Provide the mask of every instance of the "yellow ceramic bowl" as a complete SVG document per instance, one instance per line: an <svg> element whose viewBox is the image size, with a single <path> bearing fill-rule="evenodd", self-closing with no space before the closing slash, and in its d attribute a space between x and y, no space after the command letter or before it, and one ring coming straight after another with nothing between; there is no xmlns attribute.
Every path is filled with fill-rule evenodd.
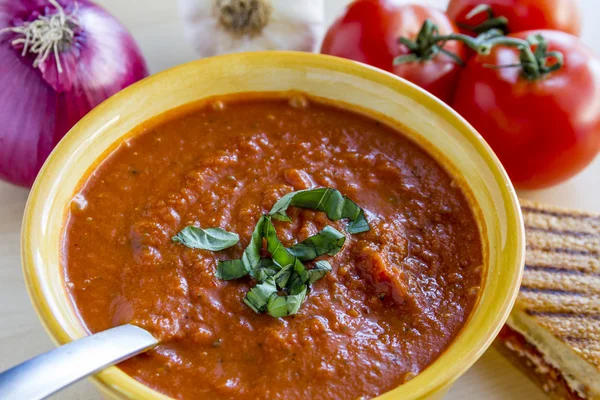
<svg viewBox="0 0 600 400"><path fill-rule="evenodd" d="M381 399L416 399L441 397L455 380L477 360L490 344L507 318L517 294L522 272L524 255L524 232L520 210L514 190L498 159L476 131L448 107L419 88L394 76L358 63L322 55L285 52L264 52L230 55L205 59L180 66L153 76L131 86L104 102L81 120L58 145L45 164L32 189L25 213L22 232L22 260L29 293L41 320L56 343L63 344L87 334L64 289L61 267L61 233L69 203L80 181L94 164L122 141L132 129L147 120L170 109L211 96L243 92L272 92L296 90L377 114L409 128L409 135L426 147L471 192L473 205L479 212L488 254L487 273L481 298L470 320L455 341L439 359L408 383L382 395ZM115 366L96 375L93 379L110 397L160 399L165 397L131 378Z"/></svg>

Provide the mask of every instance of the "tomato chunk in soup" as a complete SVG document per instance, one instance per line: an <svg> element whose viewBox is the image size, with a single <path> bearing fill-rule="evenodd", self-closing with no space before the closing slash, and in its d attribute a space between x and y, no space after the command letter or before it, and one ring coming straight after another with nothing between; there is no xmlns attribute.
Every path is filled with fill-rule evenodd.
<svg viewBox="0 0 600 400"><path fill-rule="evenodd" d="M349 399L377 396L407 381L431 364L451 343L466 322L478 298L484 258L478 225L467 199L452 177L423 149L396 130L370 117L295 95L290 100L276 96L228 98L172 111L146 123L96 167L74 197L64 232L63 249L65 285L81 318L91 333L126 323L134 323L152 332L161 342L157 348L120 364L120 368L139 381L173 398L218 399ZM257 221L287 192L318 187L334 187L364 208L371 230L353 235L346 231L347 221L330 221L323 212L289 207L290 222L274 221L279 239L288 247L330 225L346 235L345 246L336 256L324 256L334 269L312 286L297 315L280 318L255 313L241 301L255 283L250 277L226 282L215 277L216 261L240 258ZM240 243L220 252L190 249L170 239L187 225L222 228L240 235Z"/></svg>

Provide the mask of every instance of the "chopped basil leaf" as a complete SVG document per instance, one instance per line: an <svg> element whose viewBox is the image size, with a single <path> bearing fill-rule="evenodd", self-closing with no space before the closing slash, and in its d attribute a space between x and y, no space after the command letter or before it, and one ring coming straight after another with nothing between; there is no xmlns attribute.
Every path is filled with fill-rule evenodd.
<svg viewBox="0 0 600 400"><path fill-rule="evenodd" d="M299 274L294 271L293 271L287 285L287 292L292 295L295 295L301 293L301 292L306 286L306 284L299 275Z"/></svg>
<svg viewBox="0 0 600 400"><path fill-rule="evenodd" d="M354 202L346 197L345 199L344 206L342 212L342 218L347 218L353 221L357 220L359 217L361 212L363 212L361 208Z"/></svg>
<svg viewBox="0 0 600 400"><path fill-rule="evenodd" d="M370 227L364 215L364 211L362 210L361 210L359 215L358 215L357 219L353 220L348 224L347 229L349 233L354 234L370 231Z"/></svg>
<svg viewBox="0 0 600 400"><path fill-rule="evenodd" d="M325 212L328 218L335 221L344 218L349 218L348 231L353 234L368 231L370 228L363 211L358 205L335 189L327 188L321 188L290 193L282 197L273 207L269 214L260 218L253 232L250 242L239 260L219 261L216 273L217 278L227 280L236 279L249 274L259 283L248 292L242 301L258 314L267 311L272 317L281 317L297 313L306 296L309 286L325 276L333 267L326 261L317 261L312 269L307 269L302 262L312 260L326 254L334 256L342 249L346 238L342 233L331 227L326 227L318 233L289 248L285 248L277 236L276 230L272 222L272 218L282 221L291 221L286 212L289 206L307 208ZM263 243L265 238L271 258L260 259ZM238 236L221 230L220 234L235 235L237 244ZM278 290L284 291L288 296L279 296ZM178 236L174 241L182 241Z"/></svg>
<svg viewBox="0 0 600 400"><path fill-rule="evenodd" d="M290 295L289 294L286 298L288 309L288 315L292 315L297 313L300 307L306 298L307 286L305 285L303 289L299 293Z"/></svg>
<svg viewBox="0 0 600 400"><path fill-rule="evenodd" d="M320 188L316 189L303 190L286 194L280 200L276 202L269 213L273 218L282 221L292 221L286 212L289 206L312 209L325 212L329 219L335 221L344 218L349 218L351 222L348 227L348 231L353 234L367 231L370 229L365 217L364 212L358 205L335 189L327 188Z"/></svg>
<svg viewBox="0 0 600 400"><path fill-rule="evenodd" d="M294 267L294 271L299 277L302 282L303 283L307 283L309 279L308 271L299 259L296 259L295 262Z"/></svg>
<svg viewBox="0 0 600 400"><path fill-rule="evenodd" d="M257 268L270 268L276 270L274 271L278 271L282 268L281 267L275 263L273 259L269 258L261 258L258 263L256 267Z"/></svg>
<svg viewBox="0 0 600 400"><path fill-rule="evenodd" d="M354 234L369 231L370 229L369 225L365 217L364 212L355 202L344 196L345 200L342 214L342 218L347 218L351 220L347 228L349 233Z"/></svg>
<svg viewBox="0 0 600 400"><path fill-rule="evenodd" d="M287 296L282 296L274 295L268 300L267 310L270 315L275 318L283 317L288 315L288 311Z"/></svg>
<svg viewBox="0 0 600 400"><path fill-rule="evenodd" d="M277 318L295 314L299 311L299 309L306 297L307 288L305 284L302 290L297 294L285 296L272 295L269 299L267 306L267 310L269 314L273 317Z"/></svg>
<svg viewBox="0 0 600 400"><path fill-rule="evenodd" d="M255 279L259 282L264 282L267 278L272 277L277 273L277 271L270 268L263 268L255 270L255 271L253 275L254 279Z"/></svg>
<svg viewBox="0 0 600 400"><path fill-rule="evenodd" d="M265 217L263 215L259 220L252 234L250 242L244 251L241 260L218 261L216 276L221 279L227 280L240 278L251 273L254 278L254 273L260 261L260 252L262 248L262 240ZM267 278L261 274L262 279L256 279L262 282ZM228 279L223 277L231 277Z"/></svg>
<svg viewBox="0 0 600 400"><path fill-rule="evenodd" d="M249 272L254 270L260 261L260 252L262 248L263 244L263 233L265 222L267 218L265 216L261 216L256 225L251 237L250 243L246 248L242 256L242 261Z"/></svg>
<svg viewBox="0 0 600 400"><path fill-rule="evenodd" d="M346 239L344 235L335 229L329 226L327 226L318 233L295 245L287 249L289 253L303 261L312 260L320 256L325 254L333 256L339 252L342 248Z"/></svg>
<svg viewBox="0 0 600 400"><path fill-rule="evenodd" d="M273 277L278 287L282 289L285 288L291 274L292 266L288 265L275 274Z"/></svg>
<svg viewBox="0 0 600 400"><path fill-rule="evenodd" d="M314 267L308 271L309 279L309 283L314 283L325 276L329 272L332 270L330 263L324 260L321 260L316 262Z"/></svg>
<svg viewBox="0 0 600 400"><path fill-rule="evenodd" d="M221 228L210 228L204 229L193 226L188 226L172 237L172 242L180 243L190 248L214 251L219 251L233 246L239 242L239 238L238 234L226 231Z"/></svg>
<svg viewBox="0 0 600 400"><path fill-rule="evenodd" d="M319 211L325 211L326 201L330 196L333 189L325 188L314 189L302 190L286 194L279 200L275 204L269 213L269 215L278 220L288 222L292 220L286 213L288 206L293 206L305 208L315 209Z"/></svg>
<svg viewBox="0 0 600 400"><path fill-rule="evenodd" d="M279 272L281 268L274 263L272 259L267 258L261 259L255 269L250 272L250 275L256 280L261 283L265 281L269 277L275 276Z"/></svg>
<svg viewBox="0 0 600 400"><path fill-rule="evenodd" d="M248 272L245 266L242 261L238 259L239 260L218 261L217 269L215 274L217 278L224 280L232 280L240 278L248 274Z"/></svg>
<svg viewBox="0 0 600 400"><path fill-rule="evenodd" d="M262 313L267 309L267 305L270 297L277 292L277 288L274 279L271 277L267 278L265 282L257 285L249 291L244 299L244 303L247 305L257 313Z"/></svg>
<svg viewBox="0 0 600 400"><path fill-rule="evenodd" d="M267 249L275 263L282 267L285 267L289 265L293 265L295 261L295 257L291 254L288 251L283 245L277 236L275 228L272 223L271 218L267 216L264 223L264 236L267 242Z"/></svg>
<svg viewBox="0 0 600 400"><path fill-rule="evenodd" d="M273 206L269 213L270 216L277 220L286 222L290 222L291 218L286 213L287 209L291 204L293 198L301 193L307 192L309 190L300 190L302 191L291 192L285 195L278 200ZM314 195L318 197L320 195L316 194Z"/></svg>

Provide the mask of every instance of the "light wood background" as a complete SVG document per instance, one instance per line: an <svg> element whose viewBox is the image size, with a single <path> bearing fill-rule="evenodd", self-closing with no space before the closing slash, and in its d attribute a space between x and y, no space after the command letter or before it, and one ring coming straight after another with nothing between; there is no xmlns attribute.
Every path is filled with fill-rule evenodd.
<svg viewBox="0 0 600 400"><path fill-rule="evenodd" d="M28 298L21 271L19 251L19 236L21 219L28 191L0 182L0 371L53 347L38 320ZM194 53L184 39L175 1L147 0L97 0L128 26L143 51L153 73L195 59ZM446 398L450 400L479 399L495 400L512 399L542 400L546 397L493 350L489 350L465 375L458 380ZM526 198L571 207L600 211L600 157L595 162L575 178L561 185L547 190L519 194ZM584 13L584 24L583 41L600 52L600 25L597 21L600 16L600 2L596 0L580 0ZM101 398L89 382L83 381L53 397L57 399L72 400L80 399L93 400ZM332 21L348 1L344 0L325 0L327 21ZM434 5L441 8L445 7L446 0L428 0L421 3Z"/></svg>

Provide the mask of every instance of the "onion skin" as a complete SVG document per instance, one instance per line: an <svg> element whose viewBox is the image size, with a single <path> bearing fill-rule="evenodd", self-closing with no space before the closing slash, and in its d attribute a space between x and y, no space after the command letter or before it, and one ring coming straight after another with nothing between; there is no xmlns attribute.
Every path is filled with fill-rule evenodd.
<svg viewBox="0 0 600 400"><path fill-rule="evenodd" d="M18 185L30 187L44 162L54 147L73 125L93 108L117 92L148 75L147 67L139 49L128 31L105 10L86 0L79 0L74 14L81 26L76 31L74 40L66 50L59 53L60 61L63 71L59 73L53 53L35 69L32 64L36 55L28 54L21 56L21 48L16 48L10 43L17 36L11 32L5 32L0 37L0 178ZM42 15L55 14L55 9L45 0L0 0L0 28L22 25L22 21L31 21ZM74 0L57 0L67 14L73 12Z"/></svg>

